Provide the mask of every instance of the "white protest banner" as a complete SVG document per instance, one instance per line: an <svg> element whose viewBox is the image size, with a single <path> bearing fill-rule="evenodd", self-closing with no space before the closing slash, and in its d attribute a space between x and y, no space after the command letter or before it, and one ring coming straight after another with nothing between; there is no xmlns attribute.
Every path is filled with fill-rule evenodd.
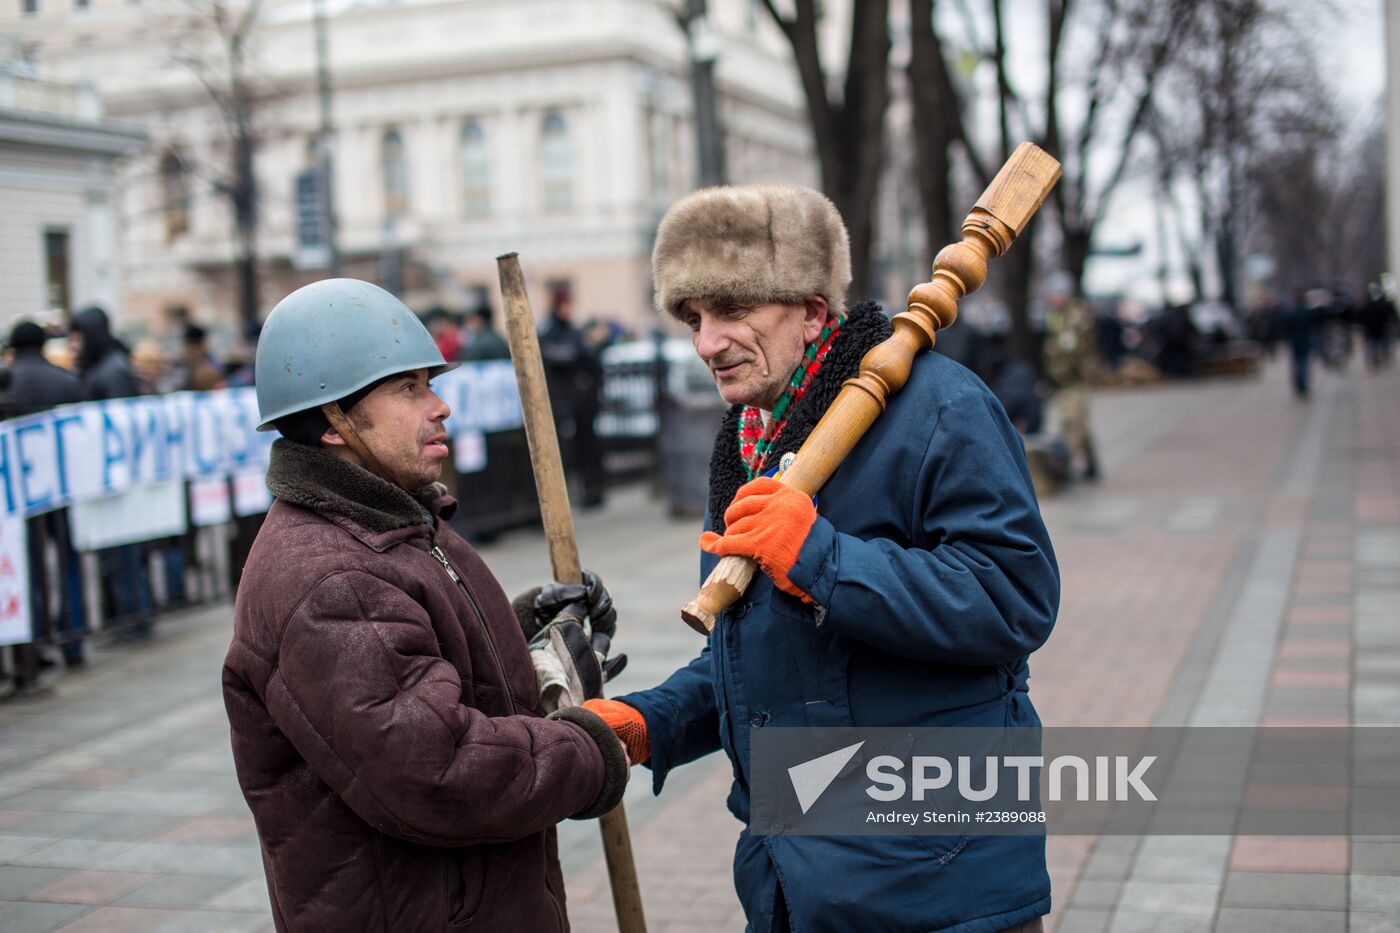
<svg viewBox="0 0 1400 933"><path fill-rule="evenodd" d="M233 510L235 515L242 517L264 513L271 507L272 497L266 485L266 474L262 471L244 471L234 474L232 478L233 490Z"/></svg>
<svg viewBox="0 0 1400 933"><path fill-rule="evenodd" d="M265 472L276 432L259 432L255 389L240 388L205 392L146 396L72 405L0 423L0 516L27 516L120 493L130 487L176 480L211 479L244 473ZM519 428L522 422L513 369L507 361L465 365L434 380L433 387L454 411L445 428L451 434L463 431L489 432Z"/></svg>
<svg viewBox="0 0 1400 933"><path fill-rule="evenodd" d="M190 500L190 521L194 526L203 527L225 523L231 519L232 514L229 484L226 478L221 477L214 479L205 479L192 481L189 488Z"/></svg>
<svg viewBox="0 0 1400 933"><path fill-rule="evenodd" d="M485 435L479 431L464 431L457 434L454 439L454 464L458 473L478 473L486 467L487 459Z"/></svg>
<svg viewBox="0 0 1400 933"><path fill-rule="evenodd" d="M29 597L30 591L25 520L17 517L0 517L0 646L29 643L33 638Z"/></svg>
<svg viewBox="0 0 1400 933"><path fill-rule="evenodd" d="M94 500L74 503L69 512L73 547L81 551L89 551L184 534L187 528L184 480L177 479L126 488L117 494Z"/></svg>

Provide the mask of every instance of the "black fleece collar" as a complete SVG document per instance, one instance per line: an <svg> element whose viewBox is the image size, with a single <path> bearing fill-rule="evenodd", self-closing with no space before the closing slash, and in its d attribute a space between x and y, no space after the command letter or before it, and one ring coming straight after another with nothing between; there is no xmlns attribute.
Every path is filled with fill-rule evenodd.
<svg viewBox="0 0 1400 933"><path fill-rule="evenodd" d="M418 525L426 525L430 516L448 519L455 510L455 500L445 495L445 487L436 482L415 496L359 467L321 449L280 438L273 443L267 477L268 488L277 498L327 516L347 519L373 533L382 533Z"/></svg>
<svg viewBox="0 0 1400 933"><path fill-rule="evenodd" d="M834 341L817 375L799 402L792 409L782 430L768 454L767 463L776 464L784 453L797 451L835 398L844 382L858 374L860 361L869 349L891 336L893 327L875 302L864 302L849 310L848 320ZM723 513L746 478L737 440L738 425L743 406L734 404L726 413L717 436L710 464L708 508L711 528L722 533L725 527Z"/></svg>

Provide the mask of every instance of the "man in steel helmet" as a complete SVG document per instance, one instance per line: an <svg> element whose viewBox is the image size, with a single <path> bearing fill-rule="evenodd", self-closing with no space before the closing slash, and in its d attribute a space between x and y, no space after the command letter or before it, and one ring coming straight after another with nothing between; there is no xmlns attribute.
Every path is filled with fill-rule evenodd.
<svg viewBox="0 0 1400 933"><path fill-rule="evenodd" d="M554 823L603 814L618 804L628 777L623 748L599 717L577 707L545 713L522 626L544 624L547 633L592 617L593 649L610 634L615 615L603 587L546 587L520 620L480 556L446 524L456 504L436 482L447 453L443 424L450 411L429 385L431 377L450 369L419 319L387 291L356 280L332 279L299 289L274 308L263 329L255 361L261 429L278 429L267 478L276 500L250 552L236 600L234 633L222 678L238 777L258 830L277 930L438 931L468 924L479 930L567 930Z"/></svg>

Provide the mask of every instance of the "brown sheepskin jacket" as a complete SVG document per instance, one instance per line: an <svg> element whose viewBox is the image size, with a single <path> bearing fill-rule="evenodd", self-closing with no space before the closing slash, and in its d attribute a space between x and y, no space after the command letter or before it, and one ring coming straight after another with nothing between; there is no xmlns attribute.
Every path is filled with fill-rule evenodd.
<svg viewBox="0 0 1400 933"><path fill-rule="evenodd" d="M456 504L437 487L417 499L361 469L318 449L281 440L274 445L267 483L277 498L251 550L237 594L233 639L223 669L223 687L238 778L257 825L275 922L279 931L540 931L568 930L554 824L563 819L595 817L618 804L628 770L621 746L600 719L579 708L543 719L529 653L510 603L478 554L445 523Z"/></svg>

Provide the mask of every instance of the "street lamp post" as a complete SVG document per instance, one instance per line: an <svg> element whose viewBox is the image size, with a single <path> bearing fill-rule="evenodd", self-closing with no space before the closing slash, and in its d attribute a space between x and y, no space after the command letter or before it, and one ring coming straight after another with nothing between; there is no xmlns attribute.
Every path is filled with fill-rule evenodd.
<svg viewBox="0 0 1400 933"><path fill-rule="evenodd" d="M314 23L317 63L317 75L320 121L317 145L322 197L322 221L326 244L329 276L337 277L341 276L341 257L338 241L338 220L335 205L333 154L332 92L329 73L328 24L325 8L326 0L314 0Z"/></svg>
<svg viewBox="0 0 1400 933"><path fill-rule="evenodd" d="M719 52L720 40L710 23L707 13L707 0L685 0L685 11L678 17L686 35L694 104L699 176L699 187L707 187L726 183L726 172L723 136L719 121L714 71Z"/></svg>

